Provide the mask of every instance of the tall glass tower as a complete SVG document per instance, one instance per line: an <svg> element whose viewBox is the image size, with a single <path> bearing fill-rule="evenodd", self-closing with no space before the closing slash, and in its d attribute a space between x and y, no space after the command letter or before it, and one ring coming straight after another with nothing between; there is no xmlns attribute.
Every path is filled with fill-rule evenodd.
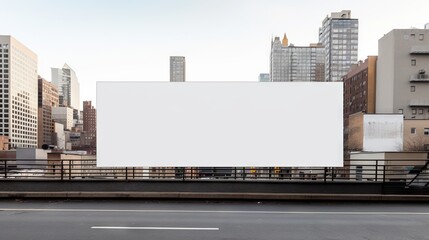
<svg viewBox="0 0 429 240"><path fill-rule="evenodd" d="M77 110L81 110L80 103L80 88L78 80L74 70L70 68L67 64L64 64L63 68L51 68L52 78L52 82L58 87L59 99L59 105L63 107L70 107Z"/></svg>

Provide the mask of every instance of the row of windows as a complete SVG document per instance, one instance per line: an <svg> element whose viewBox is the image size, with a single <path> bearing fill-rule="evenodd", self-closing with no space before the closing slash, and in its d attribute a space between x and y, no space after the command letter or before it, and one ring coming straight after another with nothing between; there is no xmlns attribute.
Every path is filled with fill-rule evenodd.
<svg viewBox="0 0 429 240"><path fill-rule="evenodd" d="M424 128L424 132L423 130L424 135L429 135L429 128ZM415 128L411 128L411 134L416 134L417 133L417 129Z"/></svg>
<svg viewBox="0 0 429 240"><path fill-rule="evenodd" d="M411 37L411 39L416 39L416 34L412 33L411 32L410 36L406 35L404 35L405 40L406 39L409 39ZM418 37L419 40L422 41L424 40L424 34L419 34Z"/></svg>
<svg viewBox="0 0 429 240"><path fill-rule="evenodd" d="M424 111L423 109L414 109L413 107L412 111L412 115L417 115L417 112L420 116L421 115L425 112Z"/></svg>

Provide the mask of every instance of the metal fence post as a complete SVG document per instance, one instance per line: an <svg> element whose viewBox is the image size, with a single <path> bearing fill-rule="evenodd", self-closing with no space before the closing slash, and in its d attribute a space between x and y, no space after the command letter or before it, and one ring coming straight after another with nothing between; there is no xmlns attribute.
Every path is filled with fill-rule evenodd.
<svg viewBox="0 0 429 240"><path fill-rule="evenodd" d="M386 165L383 165L383 185L385 183L386 171Z"/></svg>
<svg viewBox="0 0 429 240"><path fill-rule="evenodd" d="M181 168L182 172L181 170L182 174L182 179L184 182L186 178L185 173L185 167L183 167Z"/></svg>
<svg viewBox="0 0 429 240"><path fill-rule="evenodd" d="M72 169L71 166L72 168L71 160L69 160L69 180L71 180L71 173Z"/></svg>
<svg viewBox="0 0 429 240"><path fill-rule="evenodd" d="M4 177L6 180L7 176L7 160L4 160Z"/></svg>
<svg viewBox="0 0 429 240"><path fill-rule="evenodd" d="M377 183L378 177L378 160L376 160L375 173L375 180Z"/></svg>
<svg viewBox="0 0 429 240"><path fill-rule="evenodd" d="M60 175L62 181L64 178L64 167L63 160L60 160L61 166L60 173L61 171Z"/></svg>
<svg viewBox="0 0 429 240"><path fill-rule="evenodd" d="M325 167L324 170L324 183L326 183L327 179L327 167Z"/></svg>

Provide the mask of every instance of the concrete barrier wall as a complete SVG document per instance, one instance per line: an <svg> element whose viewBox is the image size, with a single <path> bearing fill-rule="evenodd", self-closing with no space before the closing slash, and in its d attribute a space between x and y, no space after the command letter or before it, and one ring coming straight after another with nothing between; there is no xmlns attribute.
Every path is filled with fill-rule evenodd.
<svg viewBox="0 0 429 240"><path fill-rule="evenodd" d="M89 181L81 180L68 181L46 180L2 180L0 186L0 191L27 192L70 192L74 191L79 192L158 192L173 193L171 192L218 193L312 193L335 194L382 194L386 185L378 182L329 182L325 183L305 182L285 182L277 181L273 182L267 181L239 181L174 181L176 180L168 181L164 180L160 181L97 181L93 180Z"/></svg>

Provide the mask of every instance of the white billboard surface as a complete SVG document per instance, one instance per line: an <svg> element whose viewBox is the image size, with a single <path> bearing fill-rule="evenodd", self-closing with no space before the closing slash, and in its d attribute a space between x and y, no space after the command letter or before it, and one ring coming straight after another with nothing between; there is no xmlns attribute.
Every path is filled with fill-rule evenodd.
<svg viewBox="0 0 429 240"><path fill-rule="evenodd" d="M343 120L342 83L328 82L107 82L97 82L97 165L103 167L146 166L160 166L229 167L306 166L330 166L335 167L343 165Z"/></svg>
<svg viewBox="0 0 429 240"><path fill-rule="evenodd" d="M403 151L403 114L373 114L375 115L368 114L364 114L364 132L363 147L363 151Z"/></svg>

